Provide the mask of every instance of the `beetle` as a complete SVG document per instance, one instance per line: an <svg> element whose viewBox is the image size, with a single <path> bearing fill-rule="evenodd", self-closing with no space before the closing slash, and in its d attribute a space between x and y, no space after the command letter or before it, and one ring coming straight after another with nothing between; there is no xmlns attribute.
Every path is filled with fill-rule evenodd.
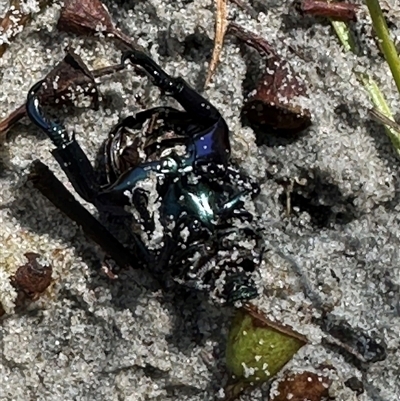
<svg viewBox="0 0 400 401"><path fill-rule="evenodd" d="M122 55L122 65L128 61L145 72L159 89L176 100L185 110L180 110L170 107L154 107L123 119L111 132L105 144L103 158L106 183L102 183L94 168L73 134L69 135L64 125L46 117L40 103L38 92L45 81L37 82L28 93L26 107L30 120L46 133L56 147L52 153L78 194L85 200L95 205L100 212L106 210L123 215L130 209L134 216L134 236L137 256L154 272L197 289L207 291L222 302L232 303L252 299L258 295L252 276L261 259L261 238L257 229L252 227L253 215L244 208L244 198L257 196L259 189L258 184L234 166L230 159L231 152L228 126L218 110L183 79L170 76L151 58L142 51L130 50Z"/></svg>

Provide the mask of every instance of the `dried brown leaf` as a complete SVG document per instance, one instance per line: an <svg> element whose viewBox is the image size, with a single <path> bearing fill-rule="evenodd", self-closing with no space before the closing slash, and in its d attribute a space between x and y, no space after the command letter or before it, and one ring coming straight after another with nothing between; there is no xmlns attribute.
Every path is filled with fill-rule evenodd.
<svg viewBox="0 0 400 401"><path fill-rule="evenodd" d="M276 392L270 396L271 401L285 401L289 400L294 401L321 401L323 398L328 396L328 389L331 384L331 380L327 377L310 372L297 373L299 374L287 373L284 378L279 384Z"/></svg>
<svg viewBox="0 0 400 401"><path fill-rule="evenodd" d="M356 21L357 17L357 12L360 8L359 5L352 4L344 2L330 2L318 0L296 0L293 4L296 10L302 15L308 15L316 17L332 18L332 19L345 22Z"/></svg>
<svg viewBox="0 0 400 401"><path fill-rule="evenodd" d="M60 63L55 66L45 78L46 85L43 85L38 95L42 104L64 103L69 104L73 103L73 98L78 90L82 90L83 94L92 97L95 108L98 108L99 100L99 94L93 74L88 68L79 55L76 54L72 48L67 48L65 57Z"/></svg>
<svg viewBox="0 0 400 401"><path fill-rule="evenodd" d="M97 0L66 0L62 9L57 26L60 30L81 35L89 35L98 32L113 33L114 27L111 17L108 11L101 1Z"/></svg>
<svg viewBox="0 0 400 401"><path fill-rule="evenodd" d="M13 112L0 122L0 140L3 140L5 137L10 128L20 120L26 115L26 111L25 104L23 104L15 110Z"/></svg>
<svg viewBox="0 0 400 401"><path fill-rule="evenodd" d="M123 44L125 50L132 47L142 50L131 38L116 27L105 5L99 0L64 0L64 5L61 11L57 26L59 30L80 35L93 35L100 32L116 38L120 44Z"/></svg>
<svg viewBox="0 0 400 401"><path fill-rule="evenodd" d="M39 254L32 252L28 252L24 255L28 261L25 265L19 267L14 276L10 277L10 282L17 292L17 296L15 303L16 308L20 308L28 301L36 301L40 296L49 286L52 280L52 267L48 265L44 266L40 264L37 259L41 256ZM5 311L0 302L0 317L4 315Z"/></svg>
<svg viewBox="0 0 400 401"><path fill-rule="evenodd" d="M307 92L307 88L304 83L296 75L287 61L280 57L269 43L265 39L246 30L237 24L231 23L229 27L229 33L231 33L248 45L257 50L262 56L266 56L266 66L265 71L251 95L244 105L243 110L243 115L251 126L256 127L268 127L277 130L282 133L289 134L295 134L305 129L311 125L311 115L309 111L303 108L294 102L298 96L306 96ZM258 138L258 142L262 142L262 138Z"/></svg>
<svg viewBox="0 0 400 401"><path fill-rule="evenodd" d="M25 265L19 267L17 271L11 280L12 285L20 292L21 291L30 299L35 299L48 288L51 282L52 268L50 265L43 266L37 260L41 255L31 252L24 254L28 261Z"/></svg>

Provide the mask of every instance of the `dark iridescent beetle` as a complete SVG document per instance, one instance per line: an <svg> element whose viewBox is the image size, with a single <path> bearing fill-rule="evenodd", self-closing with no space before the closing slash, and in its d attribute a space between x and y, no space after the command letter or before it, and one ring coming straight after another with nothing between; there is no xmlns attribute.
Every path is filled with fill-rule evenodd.
<svg viewBox="0 0 400 401"><path fill-rule="evenodd" d="M258 194L258 185L230 164L230 152L229 131L226 123L216 108L187 84L183 79L169 76L146 54L136 50L123 54L122 63L128 59L135 65L141 67L152 79L155 85L178 101L185 110L181 111L170 107L156 107L126 118L113 129L105 146L105 166L108 183L102 186L98 175L73 135L68 135L64 126L49 120L43 114L37 94L44 81L36 83L29 92L27 100L27 112L31 120L47 134L56 147L53 154L75 189L82 198L96 206L98 210L110 210L123 213L130 204L141 229L135 236L137 256L144 261L154 272L168 275L177 281L212 292L229 303L254 298L257 294L251 275L261 260L260 235L249 224L253 216L244 209L244 197ZM158 237L154 239L154 233L161 233ZM155 207L149 211L150 202ZM179 154L179 144L183 151Z"/></svg>

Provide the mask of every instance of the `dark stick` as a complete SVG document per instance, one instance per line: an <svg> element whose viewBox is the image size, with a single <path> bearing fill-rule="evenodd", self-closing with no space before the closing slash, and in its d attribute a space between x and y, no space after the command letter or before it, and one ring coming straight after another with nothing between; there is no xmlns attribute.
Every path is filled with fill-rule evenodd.
<svg viewBox="0 0 400 401"><path fill-rule="evenodd" d="M4 120L0 121L0 139L3 139L6 135L8 130L21 119L26 116L26 111L25 104L24 104L19 107L19 108L15 110L7 117Z"/></svg>
<svg viewBox="0 0 400 401"><path fill-rule="evenodd" d="M250 31L246 30L241 26L233 22L230 22L227 29L228 32L259 52L260 54L265 55L271 57L277 57L277 54L273 47L263 38L256 35Z"/></svg>
<svg viewBox="0 0 400 401"><path fill-rule="evenodd" d="M357 17L357 11L361 8L357 5L344 2L332 2L316 0L295 0L294 5L295 9L301 14L305 15L309 15L319 17L331 18L335 20L346 22L352 21L356 21Z"/></svg>
<svg viewBox="0 0 400 401"><path fill-rule="evenodd" d="M115 64L117 65L113 65L101 68L100 69L90 70L90 72L95 78L102 77L105 75L108 75L113 74L122 70L126 68L127 67L123 64Z"/></svg>
<svg viewBox="0 0 400 401"><path fill-rule="evenodd" d="M29 180L33 183L33 186L37 189L55 206L83 229L84 233L92 240L96 243L122 268L132 268L132 262L138 259L134 256L90 213L80 204L61 182L56 177L48 167L39 160L35 160L32 164L29 176Z"/></svg>

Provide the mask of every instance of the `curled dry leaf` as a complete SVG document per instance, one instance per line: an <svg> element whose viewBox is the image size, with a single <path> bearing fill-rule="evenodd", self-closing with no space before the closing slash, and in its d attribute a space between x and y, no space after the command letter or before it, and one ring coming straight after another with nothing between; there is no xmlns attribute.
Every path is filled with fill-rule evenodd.
<svg viewBox="0 0 400 401"><path fill-rule="evenodd" d="M29 252L24 255L28 261L25 265L19 267L14 276L12 276L10 280L11 284L17 291L17 297L15 301L15 307L22 307L26 301L36 301L40 296L49 286L52 280L52 267L49 265L44 266L38 262L39 254L33 252ZM4 315L5 311L0 303L0 316Z"/></svg>
<svg viewBox="0 0 400 401"><path fill-rule="evenodd" d="M68 0L64 2L64 7L62 8L58 23L58 29L80 35L89 35L98 32L112 33L115 28L110 15L108 11L101 1L97 0Z"/></svg>
<svg viewBox="0 0 400 401"><path fill-rule="evenodd" d="M260 384L267 381L283 368L286 363L291 360L295 353L303 346L307 343L307 339L302 335L296 332L291 328L269 320L255 309L257 308L251 306L247 306L238 310L232 322L228 337L226 352L226 362L228 371L234 376L234 380L230 383L226 389L227 399L234 399L242 390L250 385Z"/></svg>
<svg viewBox="0 0 400 401"><path fill-rule="evenodd" d="M67 48L66 51L67 54L61 62L55 66L45 78L45 82L38 94L42 104L52 104L57 103L72 104L75 96L80 90L85 95L92 97L93 103L96 110L99 106L99 94L94 76L83 61L80 56L75 53L72 48Z"/></svg>
<svg viewBox="0 0 400 401"><path fill-rule="evenodd" d="M131 38L116 27L105 5L99 0L64 0L64 5L61 11L57 26L59 30L80 35L93 35L100 32L114 37L127 48L133 47L142 50Z"/></svg>
<svg viewBox="0 0 400 401"><path fill-rule="evenodd" d="M229 32L251 47L258 51L261 55L266 56L266 68L264 73L257 86L245 103L243 109L243 116L252 127L263 128L271 128L282 133L291 134L295 134L302 131L311 125L311 115L309 111L294 103L296 98L300 96L306 96L307 92L306 86L296 75L287 61L280 57L266 40L250 32L245 30L237 24L231 23L229 27ZM262 138L258 138L258 142L262 142Z"/></svg>
<svg viewBox="0 0 400 401"><path fill-rule="evenodd" d="M3 139L11 127L19 121L26 115L26 111L25 104L23 104L15 110L4 119L0 122L0 140Z"/></svg>
<svg viewBox="0 0 400 401"><path fill-rule="evenodd" d="M26 264L20 267L11 279L11 283L18 291L23 293L28 299L34 300L38 298L38 296L46 290L51 283L52 267L48 265L44 266L38 262L39 254L31 252L29 252L24 255L28 261Z"/></svg>
<svg viewBox="0 0 400 401"><path fill-rule="evenodd" d="M359 5L352 4L344 2L332 2L316 0L296 0L293 4L296 10L302 15L308 15L316 17L320 17L331 18L338 21L348 22L351 21L356 21L357 17L357 12L360 8Z"/></svg>
<svg viewBox="0 0 400 401"><path fill-rule="evenodd" d="M303 400L312 401L321 401L324 397L328 397L328 391L332 381L327 377L311 372L304 372L295 374L291 373L287 373L279 383L277 391L275 391L270 396L270 401L305 401Z"/></svg>

